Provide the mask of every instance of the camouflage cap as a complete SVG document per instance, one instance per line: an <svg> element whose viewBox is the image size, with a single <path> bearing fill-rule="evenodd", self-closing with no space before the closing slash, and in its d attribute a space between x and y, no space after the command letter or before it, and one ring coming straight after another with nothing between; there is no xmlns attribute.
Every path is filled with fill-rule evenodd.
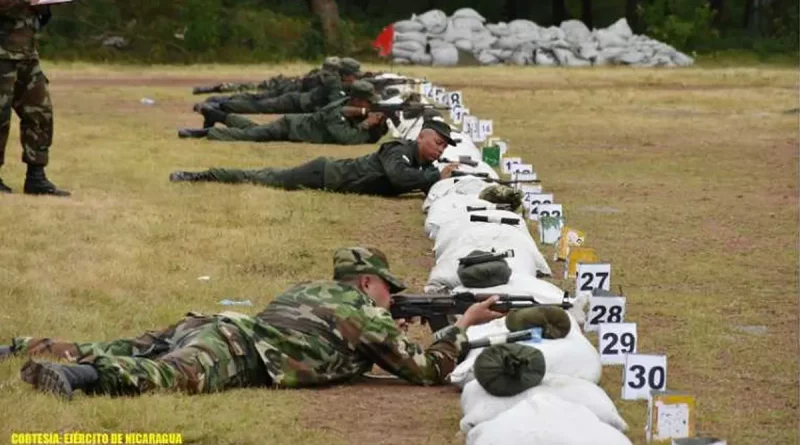
<svg viewBox="0 0 800 445"><path fill-rule="evenodd" d="M377 97L375 93L375 88L370 82L362 80L357 80L351 84L349 88L349 92L350 96L355 97L367 99L371 101L376 101Z"/></svg>
<svg viewBox="0 0 800 445"><path fill-rule="evenodd" d="M458 142L451 138L451 127L440 117L433 116L429 118L425 119L423 124L422 129L431 129L435 131L446 141L448 145L452 146L456 146Z"/></svg>
<svg viewBox="0 0 800 445"><path fill-rule="evenodd" d="M346 57L341 59L340 67L339 70L342 75L360 75L360 63L356 60L350 57Z"/></svg>
<svg viewBox="0 0 800 445"><path fill-rule="evenodd" d="M392 293L396 293L401 291L407 287L404 283L390 272L388 260L383 252L375 248L359 247L347 247L338 249L335 251L333 259L334 267L334 279L336 280L363 274L373 274L379 276L385 280L389 286Z"/></svg>
<svg viewBox="0 0 800 445"><path fill-rule="evenodd" d="M341 68L341 59L336 56L330 56L325 59L322 65L322 69L325 70L335 72L339 71Z"/></svg>

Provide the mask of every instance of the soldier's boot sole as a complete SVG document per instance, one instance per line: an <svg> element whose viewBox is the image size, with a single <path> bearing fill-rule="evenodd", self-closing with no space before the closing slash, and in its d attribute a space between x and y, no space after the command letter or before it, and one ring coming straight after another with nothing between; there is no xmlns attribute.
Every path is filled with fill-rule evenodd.
<svg viewBox="0 0 800 445"><path fill-rule="evenodd" d="M32 385L38 390L42 392L55 394L68 400L72 400L73 389L65 373L60 369L60 365L28 360L20 371L20 375L22 380Z"/></svg>

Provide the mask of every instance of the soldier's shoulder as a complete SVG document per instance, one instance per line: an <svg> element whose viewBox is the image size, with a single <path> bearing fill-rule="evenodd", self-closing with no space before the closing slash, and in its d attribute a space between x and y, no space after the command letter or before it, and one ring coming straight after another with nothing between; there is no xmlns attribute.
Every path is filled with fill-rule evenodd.
<svg viewBox="0 0 800 445"><path fill-rule="evenodd" d="M380 145L380 150L385 150L406 149L412 147L414 143L414 141L407 139L394 139L384 143Z"/></svg>
<svg viewBox="0 0 800 445"><path fill-rule="evenodd" d="M313 280L299 283L286 291L279 297L290 298L302 295L306 299L311 299L328 302L360 302L369 297L355 287L349 284L333 280Z"/></svg>

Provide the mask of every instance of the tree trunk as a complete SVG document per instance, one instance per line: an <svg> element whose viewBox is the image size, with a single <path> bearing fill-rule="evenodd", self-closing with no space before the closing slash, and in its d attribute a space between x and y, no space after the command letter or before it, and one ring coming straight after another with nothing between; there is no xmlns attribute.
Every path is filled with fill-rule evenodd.
<svg viewBox="0 0 800 445"><path fill-rule="evenodd" d="M311 11L319 17L325 42L326 49L336 52L341 49L341 38L339 34L339 28L340 20L338 6L335 0L310 0Z"/></svg>
<svg viewBox="0 0 800 445"><path fill-rule="evenodd" d="M714 14L712 21L712 25L718 29L722 21L722 17L724 10L724 0L709 0L709 5L711 10Z"/></svg>
<svg viewBox="0 0 800 445"><path fill-rule="evenodd" d="M590 29L594 28L593 27L592 0L582 0L582 8L581 21Z"/></svg>
<svg viewBox="0 0 800 445"><path fill-rule="evenodd" d="M559 26L561 22L565 20L566 14L565 0L552 0L552 21L554 26Z"/></svg>
<svg viewBox="0 0 800 445"><path fill-rule="evenodd" d="M634 33L638 34L642 31L639 27L637 5L638 7L638 0L626 0L625 13L627 21Z"/></svg>

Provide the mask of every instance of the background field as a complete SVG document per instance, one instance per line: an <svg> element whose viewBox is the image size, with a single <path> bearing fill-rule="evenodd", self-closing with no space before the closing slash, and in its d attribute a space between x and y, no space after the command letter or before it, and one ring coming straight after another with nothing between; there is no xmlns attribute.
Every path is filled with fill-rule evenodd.
<svg viewBox="0 0 800 445"><path fill-rule="evenodd" d="M564 203L568 224L588 232L588 243L614 266L614 284L621 284L628 297L629 320L639 322L640 351L669 354L669 388L693 392L698 397L699 431L727 438L731 444L791 444L797 441L798 382L797 214L798 114L786 111L798 107L795 69L569 69L506 68L402 69L463 93L472 113L494 120L496 133L508 139L513 153L534 164L547 189ZM191 111L190 86L222 79L261 79L278 72L302 73L308 65L165 68L46 65L56 109L56 142L52 149L51 180L75 193L71 200L0 195L0 338L5 343L12 335L43 335L76 340L101 340L133 335L174 322L189 310L212 312L228 309L216 303L223 298L252 300L254 307L238 309L255 314L281 290L298 280L330 277L332 249L345 244L375 244L387 251L395 269L420 291L432 264L431 242L424 238L420 198L385 199L306 192L292 193L248 186L169 184L170 170L228 166L289 166L318 155L344 157L369 153L375 146L340 147L285 144L217 143L176 139L176 128L201 122ZM0 443L17 431L152 431L184 433L185 442L208 444L351 444L460 443L458 393L452 388L413 388L394 382L366 382L317 391L240 390L209 396L152 395L135 399L78 398L70 404L33 392L17 378L22 359L0 364ZM643 444L645 402L620 402L620 368L606 368L602 382L631 426L630 438ZM1 176L20 192L24 173L15 128ZM153 107L139 104L143 96L157 100ZM429 337L419 330L414 334L427 343Z"/></svg>

